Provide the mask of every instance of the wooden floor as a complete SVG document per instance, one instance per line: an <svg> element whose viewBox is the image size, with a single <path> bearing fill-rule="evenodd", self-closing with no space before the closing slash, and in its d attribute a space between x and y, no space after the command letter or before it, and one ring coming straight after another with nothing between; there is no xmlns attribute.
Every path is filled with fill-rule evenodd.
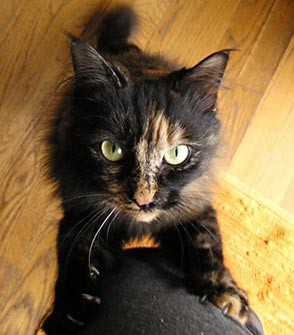
<svg viewBox="0 0 294 335"><path fill-rule="evenodd" d="M227 169L220 187L215 196L225 242L226 260L238 280L249 293L252 306L260 316L269 335L294 335L293 287L294 257L294 84L294 0L288 0L189 0L133 0L128 2L139 14L141 25L131 38L142 48L154 52L159 52L186 65L193 65L210 53L222 48L236 48L240 50L233 53L226 76L226 83L232 89L222 91L220 95L221 118L223 122ZM50 306L56 270L55 256L55 243L59 213L57 200L51 197L51 186L44 180L40 163L43 150L41 136L44 123L54 108L52 103L56 97L56 85L63 79L70 68L67 31L79 36L90 17L98 8L112 6L116 1L72 0L62 1L2 0L0 4L0 169L0 335L28 335L36 332Z"/></svg>

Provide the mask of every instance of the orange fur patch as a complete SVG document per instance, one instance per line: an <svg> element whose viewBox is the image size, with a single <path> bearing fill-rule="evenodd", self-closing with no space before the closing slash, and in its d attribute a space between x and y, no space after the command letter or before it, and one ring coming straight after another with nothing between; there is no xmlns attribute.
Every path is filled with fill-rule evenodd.
<svg viewBox="0 0 294 335"><path fill-rule="evenodd" d="M158 242L150 235L145 235L139 238L132 238L131 240L127 241L124 242L122 248L124 249L143 248L159 248L160 246L159 242Z"/></svg>

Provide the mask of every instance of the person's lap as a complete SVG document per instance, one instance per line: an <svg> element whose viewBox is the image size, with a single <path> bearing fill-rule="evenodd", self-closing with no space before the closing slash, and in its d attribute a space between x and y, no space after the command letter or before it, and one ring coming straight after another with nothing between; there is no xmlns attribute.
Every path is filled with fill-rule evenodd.
<svg viewBox="0 0 294 335"><path fill-rule="evenodd" d="M163 335L171 334L228 335L263 335L262 326L253 312L250 321L246 326L242 326L235 321L223 315L221 311L209 303L200 303L198 297L189 293L185 288L181 271L171 264L166 257L159 250L139 249L126 251L121 266L110 273L100 281L98 289L102 300L100 305L92 311L86 327L78 334L83 335L124 335L154 334Z"/></svg>

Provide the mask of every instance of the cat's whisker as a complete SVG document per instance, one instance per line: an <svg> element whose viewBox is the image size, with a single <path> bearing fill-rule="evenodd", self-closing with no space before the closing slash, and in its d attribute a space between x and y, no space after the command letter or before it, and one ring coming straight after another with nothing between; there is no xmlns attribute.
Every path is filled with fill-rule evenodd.
<svg viewBox="0 0 294 335"><path fill-rule="evenodd" d="M210 231L208 227L207 227L203 224L201 222L197 222L200 223L201 227L203 227L208 233L215 241L216 242L218 243L219 242L215 235ZM196 229L195 223L194 225L192 222L192 224L195 228Z"/></svg>
<svg viewBox="0 0 294 335"><path fill-rule="evenodd" d="M118 210L114 217L112 219L107 228L106 239L107 242L109 239L109 235L110 229L112 225L115 221L120 212L119 210Z"/></svg>
<svg viewBox="0 0 294 335"><path fill-rule="evenodd" d="M91 213L89 213L84 217L76 223L73 226L67 233L63 238L63 239L60 246L62 247L63 246L65 242L75 229L84 222L96 213L96 208L93 210L89 212Z"/></svg>
<svg viewBox="0 0 294 335"><path fill-rule="evenodd" d="M213 261L214 263L214 257L212 249L212 247L213 246L209 245L209 251L211 258ZM198 233L201 233L200 229L194 224L192 223L193 228L196 230L197 230ZM216 238L217 237L213 237L216 242L218 242ZM200 225L205 228L202 224ZM212 232L211 233L212 235Z"/></svg>
<svg viewBox="0 0 294 335"><path fill-rule="evenodd" d="M94 193L89 193L80 195L73 197L69 198L65 198L63 201L63 203L65 203L76 200L90 197L106 196L102 193L92 192Z"/></svg>
<svg viewBox="0 0 294 335"><path fill-rule="evenodd" d="M181 228L185 233L190 241L191 241L192 245L193 245L194 242L192 238L190 233L188 231L184 224L179 221L176 222L172 220L173 221L171 221L177 231L178 234L180 239L181 245L181 266L183 267L184 249L183 245L183 241L182 236L179 230L178 226L178 224ZM184 210L181 205L176 208L182 213L184 212ZM195 254L197 257L198 258L197 250L195 250L193 249ZM176 216L175 218L177 218Z"/></svg>
<svg viewBox="0 0 294 335"><path fill-rule="evenodd" d="M179 223L180 225L183 230L186 234L190 240L193 246L194 243L193 238L192 240L191 235L187 230L184 224L180 222ZM192 227L199 233L201 232L199 228L194 224L191 222ZM198 263L200 263L202 262L199 262L199 258L198 256L197 249L195 248L193 248L194 253L197 259L198 259ZM214 260L213 251L212 253L212 248L210 245L209 250L210 254L212 259ZM185 210L183 208L179 206L178 210L183 211ZM204 228L205 230L205 227Z"/></svg>
<svg viewBox="0 0 294 335"><path fill-rule="evenodd" d="M115 209L114 207L109 214L107 216L99 227L94 236L91 242L88 254L88 264L89 274L91 271L91 259L92 251L95 241L99 234L101 230L104 226L113 213L114 213Z"/></svg>
<svg viewBox="0 0 294 335"><path fill-rule="evenodd" d="M193 247L194 242L192 238L190 233L187 230L184 224L180 223L180 227L181 226L183 230L186 234L189 240L191 241ZM192 248L193 251L195 256L198 261L199 264L199 256L196 248Z"/></svg>
<svg viewBox="0 0 294 335"><path fill-rule="evenodd" d="M214 234L210 231L208 227L207 227L199 220L200 221L196 221L201 225L201 228L202 226L217 243L218 241L218 240ZM182 210L183 208L186 209L187 204L180 203L179 205L179 209ZM199 232L199 228L192 222L189 223Z"/></svg>
<svg viewBox="0 0 294 335"><path fill-rule="evenodd" d="M82 235L89 229L93 222L94 222L99 219L99 217L103 215L105 213L106 209L101 209L103 210L98 211L92 215L92 216L86 224L85 226L80 229L75 238L69 249L65 262L65 267L64 274L66 275L69 259L75 245L78 241L81 236Z"/></svg>
<svg viewBox="0 0 294 335"><path fill-rule="evenodd" d="M174 226L176 230L179 237L180 242L181 246L181 266L183 270L184 264L184 245L182 237L178 227L176 223L174 223Z"/></svg>

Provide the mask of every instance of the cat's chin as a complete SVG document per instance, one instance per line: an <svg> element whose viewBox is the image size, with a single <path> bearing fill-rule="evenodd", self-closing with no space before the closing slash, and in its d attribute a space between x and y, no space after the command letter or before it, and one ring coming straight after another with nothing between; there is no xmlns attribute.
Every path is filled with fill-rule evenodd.
<svg viewBox="0 0 294 335"><path fill-rule="evenodd" d="M149 223L158 217L159 213L159 211L157 210L152 210L154 211L146 212L141 211L137 213L136 214L134 217L137 222L144 222Z"/></svg>

